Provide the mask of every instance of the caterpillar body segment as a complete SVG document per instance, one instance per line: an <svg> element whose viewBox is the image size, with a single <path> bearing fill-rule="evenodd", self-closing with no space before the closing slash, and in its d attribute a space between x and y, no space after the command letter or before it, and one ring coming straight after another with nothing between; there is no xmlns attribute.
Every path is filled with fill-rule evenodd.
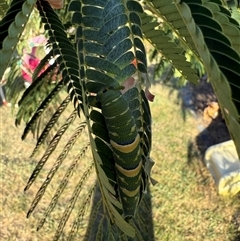
<svg viewBox="0 0 240 241"><path fill-rule="evenodd" d="M138 142L135 148L134 149L130 149L130 147L128 152L124 152L119 149L116 148L116 145L112 145L113 154L115 162L119 165L128 170L132 169L138 166L138 165L141 160L141 154L139 142L140 142L139 135L137 135L136 139ZM113 144L113 141L110 141L111 144Z"/></svg>
<svg viewBox="0 0 240 241"><path fill-rule="evenodd" d="M127 102L120 91L112 89L108 89L103 92L98 93L97 98L101 105L102 113L107 127L114 158L117 177L118 190L123 207L123 213L126 218L130 218L133 217L138 206L140 199L142 187L142 176L143 168L141 151L140 146L140 136L139 136L134 118Z"/></svg>
<svg viewBox="0 0 240 241"><path fill-rule="evenodd" d="M105 92L97 96L101 96L100 99L102 113L105 119L106 124L109 132L110 139L120 145L124 145L132 143L135 139L137 135L137 131L135 121L129 108L127 101L123 97L120 91L110 89Z"/></svg>

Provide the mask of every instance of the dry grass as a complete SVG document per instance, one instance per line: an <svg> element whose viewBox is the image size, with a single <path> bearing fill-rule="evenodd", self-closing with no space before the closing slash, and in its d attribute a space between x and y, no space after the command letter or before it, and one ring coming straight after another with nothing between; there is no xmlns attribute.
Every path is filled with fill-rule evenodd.
<svg viewBox="0 0 240 241"><path fill-rule="evenodd" d="M234 228L231 223L232 217L240 206L235 199L223 199L217 195L213 181L205 167L197 157L189 163L188 149L189 143L194 141L197 131L195 120L189 115L184 123L180 107L176 102L177 98L177 91L170 92L169 88L158 85L153 87L152 92L156 95L155 102L151 104L153 119L153 138L152 157L156 163L153 169L153 176L159 183L151 187L152 203L152 212L154 223L154 229L155 241L217 241L237 241ZM58 223L54 218L59 220L68 200L81 172L90 164L92 158L89 154L82 161L67 188L66 193L57 207L52 218L48 222L40 231L36 233L37 220L52 197L59 179L63 176L67 166L71 161L70 157L76 156L82 146L80 141L71 154L64 163L57 176L49 186L39 206L30 219L26 219L26 213L36 192L44 178L51 163L47 163L44 171L26 194L22 193L29 177L36 164L38 159L30 160L28 158L34 146L34 140L30 138L21 143L20 137L22 132L21 128L16 129L14 125L14 119L6 107L1 107L0 111L1 123L1 133L0 137L1 145L1 204L2 210L0 219L1 221L0 240L9 241L38 241L42 240L51 241ZM81 197L84 197L94 180L94 176L90 176L90 180L86 182ZM82 236L86 227L88 216L86 215L83 221L83 226L76 240L83 240ZM51 160L52 163L59 154L55 154ZM72 133L66 133L66 141ZM61 240L65 240L64 236Z"/></svg>
<svg viewBox="0 0 240 241"><path fill-rule="evenodd" d="M154 90L156 94L156 101L153 105L153 150L152 155L156 162L153 172L159 184L152 188L152 196L154 221L156 240L190 240L194 241L201 240L220 240L224 241L232 239L234 235L230 232L231 220L232 216L237 208L237 200L224 200L217 195L213 181L204 165L197 157L189 163L188 148L189 144L194 141L195 136L198 134L195 121L190 115L184 123L181 118L181 112L178 105L176 105L176 93L168 97L169 90L163 87L154 89Z"/></svg>

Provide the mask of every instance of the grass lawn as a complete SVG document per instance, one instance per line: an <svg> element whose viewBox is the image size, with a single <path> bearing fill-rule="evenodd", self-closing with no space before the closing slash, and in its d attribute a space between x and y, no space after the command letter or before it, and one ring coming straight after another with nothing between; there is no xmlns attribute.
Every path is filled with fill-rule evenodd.
<svg viewBox="0 0 240 241"><path fill-rule="evenodd" d="M232 223L232 216L240 210L239 198L222 198L217 193L212 179L197 154L191 161L189 157L188 148L198 134L194 118L189 114L184 122L182 114L181 104L177 98L177 91L163 85L154 85L151 90L155 96L155 101L151 104L153 123L152 133L153 141L151 157L155 162L151 176L159 182L155 186L150 186L154 236L154 241L236 241L240 240L239 234ZM34 146L34 140L29 136L26 141L21 141L22 128L15 128L14 119L8 107L0 107L0 114L1 169L0 176L1 183L0 204L2 210L0 214L1 227L0 232L0 240L9 241L38 241L42 240L51 241L56 230L60 218L75 186L80 174L91 164L91 154L87 154L78 167L77 172L73 173L71 180L67 187L66 194L60 199L60 204L55 207L52 217L48 219L46 224L40 231L36 232L38 218L44 213L44 207L47 207L58 185L59 181L63 176L73 157L80 151L81 147L86 141L79 141L54 178L36 210L30 218L26 220L26 214L30 205L48 170L58 155L54 154L31 188L25 194L23 190L40 156L30 160L28 159ZM78 208L84 200L95 179L94 175L90 175L90 177L84 184L81 196L81 200L76 204ZM87 226L89 209L83 219L83 223L76 240L82 240ZM68 140L72 130L66 133L66 140ZM67 225L64 235L69 231L69 225ZM65 235L59 240L66 240ZM76 119L75 124L80 123Z"/></svg>

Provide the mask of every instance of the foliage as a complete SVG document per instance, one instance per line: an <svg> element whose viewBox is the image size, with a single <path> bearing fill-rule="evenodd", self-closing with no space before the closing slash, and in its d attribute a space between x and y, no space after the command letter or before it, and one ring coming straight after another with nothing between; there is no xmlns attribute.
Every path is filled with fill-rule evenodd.
<svg viewBox="0 0 240 241"><path fill-rule="evenodd" d="M237 216L240 206L238 195L234 198L224 199L218 195L214 182L204 164L200 161L195 148L189 143L194 142L197 134L195 118L188 114L184 121L182 117L181 105L178 104L178 92L175 88L164 85L154 85L154 93L160 96L151 105L151 109L153 121L153 129L152 158L158 162L154 167L154 176L158 181L157 185L150 187L147 203L147 208L141 205L147 212L137 212L137 217L141 219L142 224L141 229L144 240L166 241L170 240L189 241L200 241L204 240L215 241L236 241L239 234L233 233L237 231ZM53 162L57 159L61 152L61 147L63 148L73 134L80 121L76 118L71 128L67 130L61 140L60 147L56 149L44 167L39 176L28 192L23 193L24 186L36 164L40 153L34 159L29 159L29 152L33 149L35 143L33 137L29 136L26 141L18 141L23 129L23 125L17 128L13 127L14 117L8 108L0 108L0 116L4 116L4 121L0 139L3 149L2 158L0 162L1 170L0 177L3 183L0 204L3 208L1 219L2 224L1 235L2 239L8 241L20 240L29 241L33 239L52 241L60 220L70 198L73 190L81 175L91 162L90 149L86 151L85 155L78 161L58 202L42 228L36 232L39 220L43 215L60 181L64 177L66 170L80 151L85 139L79 138L58 170L55 176L51 181L45 193L30 219L26 219L26 214L34 194L38 191L41 184L51 167ZM86 209L79 228L74 240L94 240L94 233L97 233L97 222L101 219L103 211L100 202L93 212L91 207ZM71 228L71 224L74 219L95 179L95 175L93 171L84 183L78 200L59 240L67 240L67 236ZM100 192L93 194L94 208L100 198ZM92 226L88 226L90 212L96 221ZM73 108L68 108L63 114L66 119ZM236 227L232 223L235 215ZM161 116L158 114L161 109ZM4 138L11 135L11 138Z"/></svg>
<svg viewBox="0 0 240 241"><path fill-rule="evenodd" d="M152 96L149 92L150 82L148 78L146 55L143 39L152 44L154 48L180 72L183 78L196 84L198 78L184 54L188 51L204 65L220 104L223 115L240 156L240 125L239 120L240 112L239 85L240 69L240 41L239 12L235 10L233 16L225 3L219 0L210 1L206 0L195 1L191 0L182 1L156 0L143 2L130 0L97 0L76 0L66 1L63 9L55 12L46 1L26 0L12 0L9 9L5 12L7 4L1 4L1 13L6 13L1 21L0 64L0 75L2 77L36 3L44 29L48 32L48 45L52 50L44 57L33 75L33 83L24 93L19 103L19 110L16 120L17 125L22 119L27 123L22 138L25 138L30 130L34 129L42 114L60 95L68 93L44 128L39 127L38 141L32 156L36 153L71 100L75 108L53 137L27 183L25 190L28 190L57 146L65 132L81 114L85 117L50 170L48 175L39 190L28 212L29 216L43 196L51 180L76 141L81 135L83 128L87 128L90 142L86 142L82 154L90 144L92 152L95 170L108 222L108 237L115 238L115 232L110 226L115 223L125 239L129 236L143 241L137 227L141 226L140 220L132 215L125 215L126 205L123 200L140 200L139 208L145 203L141 200L146 192L153 162L150 157L151 143L151 113L146 96ZM58 240L79 195L83 184L91 170L89 167L78 182L59 225L54 240ZM75 166L73 162L62 180L41 222L41 227L56 204ZM134 87L109 98L109 104L116 102L116 107L109 107L102 111L101 95L121 90L123 85L131 81L134 74L136 74ZM43 91L49 83L48 77L57 66L62 78L52 86L49 91ZM120 135L119 126L128 126L131 119L131 131L136 129L138 134L131 135L130 140ZM82 206L74 223L69 239L74 235L78 228L86 205ZM112 111L126 101L127 107L120 110L130 114L118 119ZM135 164L128 168L116 160L124 159L125 155ZM100 241L103 237L103 225L105 216L103 216L96 237ZM39 75L40 71L53 56L56 62L49 66ZM139 179L137 188L131 189L136 178ZM94 186L87 193L86 200L90 199ZM139 160L139 156L142 163L140 176L138 170ZM107 118L116 118L109 126ZM162 22L166 23L168 28L163 28ZM135 149L133 143L137 143L138 149ZM75 38L71 37L74 32ZM115 139L111 136L120 137Z"/></svg>

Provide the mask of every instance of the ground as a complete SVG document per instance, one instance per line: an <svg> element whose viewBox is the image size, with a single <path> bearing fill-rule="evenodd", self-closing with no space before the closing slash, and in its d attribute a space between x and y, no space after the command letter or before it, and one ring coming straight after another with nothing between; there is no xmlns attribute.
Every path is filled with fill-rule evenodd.
<svg viewBox="0 0 240 241"><path fill-rule="evenodd" d="M208 81L206 75L200 79L200 83L197 87L189 83L185 86L181 88L180 94L180 98L183 100L182 104L182 108L183 112L190 111L196 119L196 124L200 133L195 137L195 140L189 145L188 158L190 163L194 157L199 155L199 156L203 161L205 152L208 148L214 145L227 141L231 139L229 132L220 110L218 110L217 116L213 118L204 116L204 110L208 109L209 104L213 102L217 102L216 96L211 85ZM239 231L240 229L240 211L237 211L234 215L232 221L236 226ZM236 240L240 240L240 233L236 236ZM238 198L240 201L240 194L238 194Z"/></svg>
<svg viewBox="0 0 240 241"><path fill-rule="evenodd" d="M152 224L151 235L144 241L165 241L169 240L178 241L240 241L239 216L240 208L238 195L232 198L224 198L218 195L213 179L204 165L202 159L206 148L218 141L225 141L228 137L228 133L221 116L209 123L204 122L201 118L201 113L209 101L215 100L213 94L206 95L211 88L205 83L203 87L188 86L180 90L173 85L168 86L160 84L153 85L151 92L155 95L155 101L150 104L152 112L153 130L152 159L156 162L151 176L159 182L154 186L150 186L150 207L149 217L143 222ZM58 173L56 180L50 185L36 210L30 218L26 220L26 214L33 199L41 183L45 179L47 171L57 157L56 153L46 165L46 170L41 174L36 183L26 193L22 192L30 176L40 157L28 159L34 147L35 142L31 135L23 142L20 138L23 130L23 126L16 128L14 124L14 118L9 107L0 107L1 129L0 141L1 145L1 202L2 210L0 218L1 222L0 239L8 241L38 241L42 240L51 241L68 199L64 196L59 205L56 206L55 211L47 223L40 231L36 232L37 223L55 192L59 179L63 177L72 155L64 162ZM88 223L88 216L84 216L82 226L77 240L82 240ZM91 162L91 156L87 155L78 168L79 172ZM83 198L95 179L93 178L84 184ZM66 240L66 233L70 230L68 225L61 240ZM74 189L74 183L69 183L68 192ZM79 147L74 147L75 154L78 151ZM78 173L72 178L78 178ZM219 124L223 129L219 131ZM70 135L66 133L68 139ZM191 95L186 97L187 93Z"/></svg>

